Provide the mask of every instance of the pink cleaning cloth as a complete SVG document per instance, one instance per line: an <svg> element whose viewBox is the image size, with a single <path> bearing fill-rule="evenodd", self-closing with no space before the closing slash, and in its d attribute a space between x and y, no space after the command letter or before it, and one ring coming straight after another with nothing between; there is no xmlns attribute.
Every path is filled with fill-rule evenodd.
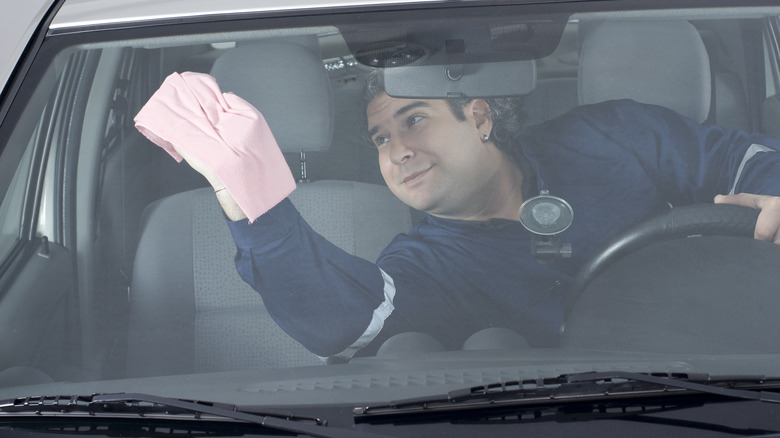
<svg viewBox="0 0 780 438"><path fill-rule="evenodd" d="M214 78L207 74L185 72L171 74L135 117L136 128L151 141L165 150L180 163L183 158L172 146L186 151L213 171L247 217L252 222L288 196L296 187L295 181L266 121L259 111L242 98L230 93L222 93Z"/></svg>

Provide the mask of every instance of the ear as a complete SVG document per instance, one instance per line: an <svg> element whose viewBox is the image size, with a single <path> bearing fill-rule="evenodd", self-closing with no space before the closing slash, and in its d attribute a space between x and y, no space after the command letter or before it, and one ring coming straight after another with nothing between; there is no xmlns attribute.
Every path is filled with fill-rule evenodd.
<svg viewBox="0 0 780 438"><path fill-rule="evenodd" d="M479 132L480 137L487 136L489 137L492 131L492 119L490 111L490 105L483 99L474 99L463 109L468 111L468 115L474 120L475 126Z"/></svg>

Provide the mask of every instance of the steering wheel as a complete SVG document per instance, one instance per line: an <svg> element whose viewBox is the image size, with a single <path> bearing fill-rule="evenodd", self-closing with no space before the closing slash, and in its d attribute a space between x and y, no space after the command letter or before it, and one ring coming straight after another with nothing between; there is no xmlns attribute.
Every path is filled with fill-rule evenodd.
<svg viewBox="0 0 780 438"><path fill-rule="evenodd" d="M759 211L752 208L728 204L697 204L674 208L663 214L642 221L624 230L611 238L595 251L593 256L581 267L570 288L567 297L567 315L581 293L590 282L614 262L629 253L656 242L693 236L719 235L745 237L753 237L755 226Z"/></svg>

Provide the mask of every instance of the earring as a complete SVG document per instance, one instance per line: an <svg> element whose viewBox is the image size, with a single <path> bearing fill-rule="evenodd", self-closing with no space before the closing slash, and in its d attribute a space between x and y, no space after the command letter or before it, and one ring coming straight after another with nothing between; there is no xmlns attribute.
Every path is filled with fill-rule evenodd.
<svg viewBox="0 0 780 438"><path fill-rule="evenodd" d="M489 138L490 137L486 134L484 135L483 136L483 142L487 142Z"/></svg>

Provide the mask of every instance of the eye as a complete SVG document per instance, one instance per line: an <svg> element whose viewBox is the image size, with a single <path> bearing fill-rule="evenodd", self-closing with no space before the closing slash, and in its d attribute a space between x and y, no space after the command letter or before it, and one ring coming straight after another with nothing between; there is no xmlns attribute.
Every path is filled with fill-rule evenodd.
<svg viewBox="0 0 780 438"><path fill-rule="evenodd" d="M376 147L379 147L383 145L389 141L389 137L378 135L373 138L373 142Z"/></svg>
<svg viewBox="0 0 780 438"><path fill-rule="evenodd" d="M407 127L411 127L415 125L424 118L420 115L412 115L414 116L410 116L407 120Z"/></svg>

